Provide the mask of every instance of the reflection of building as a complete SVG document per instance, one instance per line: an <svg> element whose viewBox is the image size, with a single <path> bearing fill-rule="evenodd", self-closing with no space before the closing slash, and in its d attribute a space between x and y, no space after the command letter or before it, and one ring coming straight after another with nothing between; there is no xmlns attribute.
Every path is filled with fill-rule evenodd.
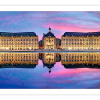
<svg viewBox="0 0 100 100"><path fill-rule="evenodd" d="M43 67L47 66L45 67L49 68L49 74L51 72L51 68L54 67L55 63L60 61L60 57L59 59L60 55L59 54L53 53L43 53L39 55L39 57L43 62Z"/></svg>
<svg viewBox="0 0 100 100"><path fill-rule="evenodd" d="M84 64L85 65L89 65L87 66L92 65L100 65L100 52L87 52L89 53L83 52L85 53L61 53L61 64L65 66L67 69L67 67L71 68L72 64L74 68L76 64L76 67L78 67L78 65L81 65L82 68L82 64L85 68Z"/></svg>
<svg viewBox="0 0 100 100"><path fill-rule="evenodd" d="M56 49L56 38L52 32L51 33L51 28L49 28L49 32L47 34L43 34L43 43L42 41L43 45L43 49Z"/></svg>
<svg viewBox="0 0 100 100"><path fill-rule="evenodd" d="M61 41L61 48L67 50L100 50L100 45L99 47L100 43L100 32L92 32L88 33L74 32L65 32L63 36L62 34Z"/></svg>
<svg viewBox="0 0 100 100"><path fill-rule="evenodd" d="M21 66L25 67L25 65L28 67L30 67L34 65L36 66L38 63L38 58L39 54L37 53L10 53L12 52L9 53L5 52L1 52L0 55L0 65L11 65L15 67L23 67Z"/></svg>
<svg viewBox="0 0 100 100"><path fill-rule="evenodd" d="M0 50L32 50L40 48L39 47L38 41L38 37L34 32L30 32L16 33L7 33L4 32L0 33Z"/></svg>

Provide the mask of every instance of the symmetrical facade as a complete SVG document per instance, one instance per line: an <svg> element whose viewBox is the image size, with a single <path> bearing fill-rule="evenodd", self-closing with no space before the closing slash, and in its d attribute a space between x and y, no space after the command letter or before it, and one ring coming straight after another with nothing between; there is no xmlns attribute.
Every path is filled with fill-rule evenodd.
<svg viewBox="0 0 100 100"><path fill-rule="evenodd" d="M61 48L64 50L100 50L100 32L92 32L88 33L74 32L65 32L63 36L62 34L61 41Z"/></svg>
<svg viewBox="0 0 100 100"><path fill-rule="evenodd" d="M73 68L77 67L75 68L82 67L87 67L85 66L91 67L91 68L95 66L96 67L98 67L98 65L100 69L100 53L100 52L82 52L78 53L72 52L74 53L61 53L61 64L65 66L63 67L69 68L73 67Z"/></svg>
<svg viewBox="0 0 100 100"><path fill-rule="evenodd" d="M100 32L90 32L86 33L78 32L65 32L61 37L61 39L56 38L52 32L51 33L51 28L49 28L49 32L47 34L43 34L43 39L38 42L38 36L33 32L29 32L13 33L1 32L0 35L0 50L34 50L43 49L48 51L51 50L56 50L61 49L66 51L77 50L75 51L82 50L100 50Z"/></svg>
<svg viewBox="0 0 100 100"><path fill-rule="evenodd" d="M13 52L14 53L10 52L9 53L7 52L1 52L0 55L0 65L3 65L1 66L5 65L9 65L15 67L27 67L25 65L30 65L28 67L34 67L38 64L38 60L39 54L37 53L27 53L15 52L17 53Z"/></svg>
<svg viewBox="0 0 100 100"><path fill-rule="evenodd" d="M42 41L43 45L43 49L48 49L46 50L51 49L56 49L56 38L52 32L51 33L51 28L49 28L49 32L47 34L43 34L43 43Z"/></svg>
<svg viewBox="0 0 100 100"><path fill-rule="evenodd" d="M0 50L32 50L39 49L38 38L38 37L34 32L30 32L16 33L9 33L3 32L1 33L0 34Z"/></svg>
<svg viewBox="0 0 100 100"><path fill-rule="evenodd" d="M51 68L53 68L56 62L60 62L61 59L59 58L61 57L60 54L52 53L41 53L40 52L39 57L42 61L43 63L43 67L45 67L49 68L49 74L51 72Z"/></svg>

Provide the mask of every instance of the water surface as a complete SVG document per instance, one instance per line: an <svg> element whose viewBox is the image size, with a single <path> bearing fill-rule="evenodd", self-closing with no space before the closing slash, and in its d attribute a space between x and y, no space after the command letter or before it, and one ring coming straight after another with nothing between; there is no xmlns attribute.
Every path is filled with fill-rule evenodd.
<svg viewBox="0 0 100 100"><path fill-rule="evenodd" d="M0 52L0 88L5 89L87 89L94 88L99 89L100 87L100 52L89 52L65 53L33 53L27 52L29 53L21 52Z"/></svg>

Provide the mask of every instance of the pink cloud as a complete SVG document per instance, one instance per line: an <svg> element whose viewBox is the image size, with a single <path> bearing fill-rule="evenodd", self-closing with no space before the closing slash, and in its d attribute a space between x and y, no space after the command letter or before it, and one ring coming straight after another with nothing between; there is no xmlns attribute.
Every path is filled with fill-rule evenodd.
<svg viewBox="0 0 100 100"><path fill-rule="evenodd" d="M9 16L5 18L5 20L9 20L13 17L11 16Z"/></svg>
<svg viewBox="0 0 100 100"><path fill-rule="evenodd" d="M71 20L71 18L69 18L58 17L53 19L57 20Z"/></svg>
<svg viewBox="0 0 100 100"><path fill-rule="evenodd" d="M82 28L82 25L80 25L78 24L78 27L77 24L68 24L67 22L65 25L64 23L57 24L57 23L46 23L45 25L43 25L43 27L48 28L49 25L51 26L51 28L56 30L63 31L63 32L70 31L70 32L96 32L100 30L99 28L96 28L96 29L87 28L87 27L91 27L84 25L84 28ZM86 27L86 28L85 28Z"/></svg>
<svg viewBox="0 0 100 100"><path fill-rule="evenodd" d="M100 72L100 69L96 69L84 68L78 68L76 69L62 69L55 71L54 70L51 74L56 76L57 75L65 75L70 76L71 75L78 74L78 75L82 73L83 74L84 72L86 76L86 72L91 72L89 73L93 75L93 72L95 74ZM48 73L44 73L43 75L48 75Z"/></svg>

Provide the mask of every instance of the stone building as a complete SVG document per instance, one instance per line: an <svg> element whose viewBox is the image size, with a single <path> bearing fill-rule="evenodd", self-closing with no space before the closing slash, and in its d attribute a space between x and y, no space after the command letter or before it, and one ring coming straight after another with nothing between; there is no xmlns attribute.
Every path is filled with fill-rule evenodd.
<svg viewBox="0 0 100 100"><path fill-rule="evenodd" d="M6 65L12 67L17 67L21 68L19 67L23 68L28 67L28 68L32 68L36 67L37 64L38 66L38 62L39 54L37 53L28 53L22 52L24 53L18 52L12 52L14 53L10 52L9 53L7 52L1 52L0 55L0 63L1 67L6 67Z"/></svg>
<svg viewBox="0 0 100 100"><path fill-rule="evenodd" d="M61 49L61 39L57 38L56 39L56 47L57 49Z"/></svg>
<svg viewBox="0 0 100 100"><path fill-rule="evenodd" d="M0 50L32 50L39 49L38 38L38 36L33 32L27 32L15 33L11 33L1 32L0 35Z"/></svg>
<svg viewBox="0 0 100 100"><path fill-rule="evenodd" d="M39 43L39 49L43 49L43 40L40 40Z"/></svg>
<svg viewBox="0 0 100 100"><path fill-rule="evenodd" d="M90 32L86 33L78 32L65 32L64 35L61 36L61 48L64 50L100 50L100 32Z"/></svg>
<svg viewBox="0 0 100 100"><path fill-rule="evenodd" d="M43 43L42 41L43 45L43 49L50 49L48 50L52 49L56 49L56 38L52 32L51 33L51 28L49 28L49 32L47 34L43 34Z"/></svg>
<svg viewBox="0 0 100 100"><path fill-rule="evenodd" d="M61 64L65 66L63 67L70 68L79 68L77 67L82 68L82 67L85 68L83 67L93 68L91 67L96 68L100 68L100 52L82 52L78 53L72 52L74 53L61 53Z"/></svg>
<svg viewBox="0 0 100 100"><path fill-rule="evenodd" d="M43 67L47 67L49 70L49 74L51 72L51 68L53 68L56 63L56 62L60 62L61 61L61 57L60 54L54 53L40 53L39 55L39 59L41 59L43 63Z"/></svg>

